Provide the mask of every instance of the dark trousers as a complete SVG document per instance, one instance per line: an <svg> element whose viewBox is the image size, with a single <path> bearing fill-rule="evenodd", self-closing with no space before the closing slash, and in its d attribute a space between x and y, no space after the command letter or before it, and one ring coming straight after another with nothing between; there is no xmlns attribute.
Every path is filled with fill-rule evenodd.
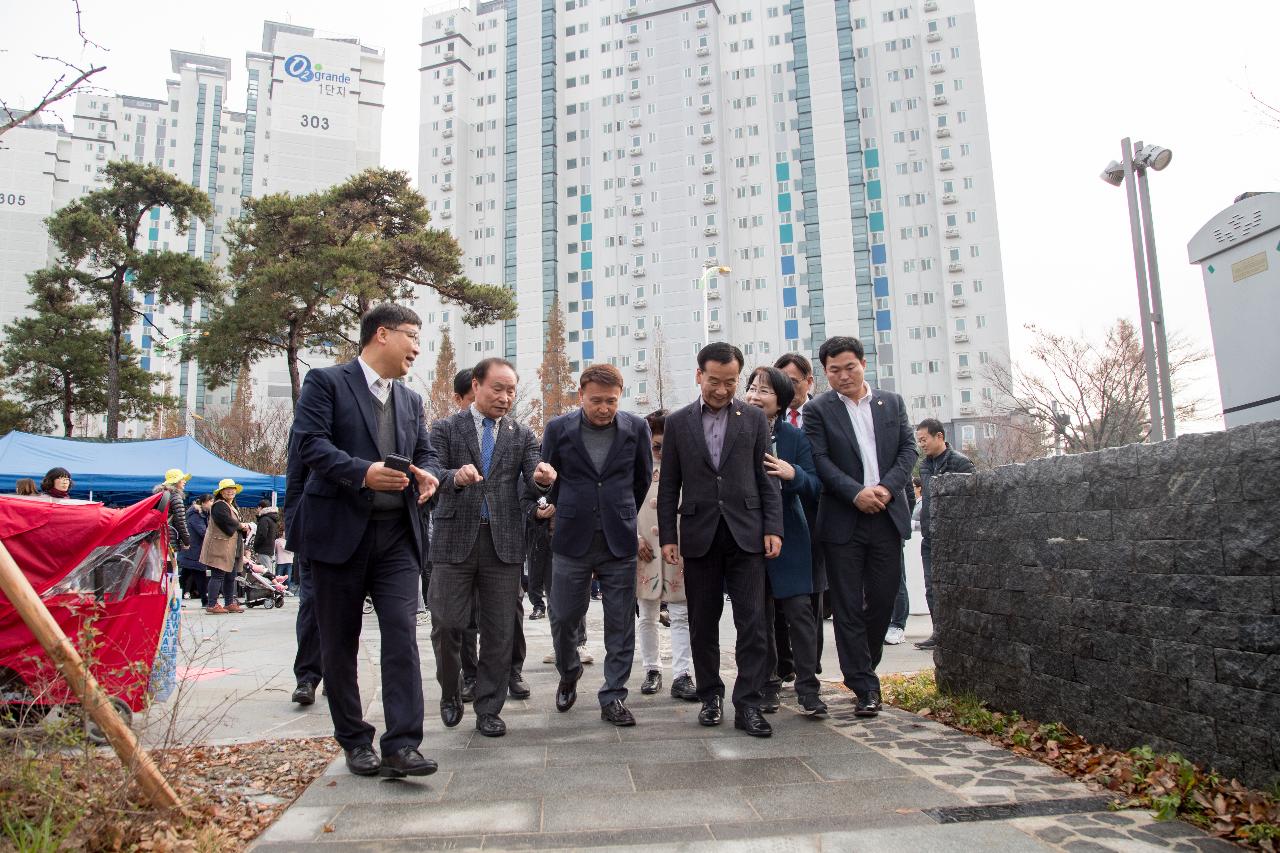
<svg viewBox="0 0 1280 853"><path fill-rule="evenodd" d="M528 562L528 591L529 601L535 606L546 607L546 600L549 595L552 567L552 555L548 546L544 548L536 548L531 551Z"/></svg>
<svg viewBox="0 0 1280 853"><path fill-rule="evenodd" d="M624 700L628 697L627 684L634 662L636 597L636 564L634 556L616 557L611 551L602 533L597 530L586 553L580 557L572 557L557 553L553 555L552 572L556 580L549 593L549 615L557 669L562 680L577 680L583 673L578 648L588 605L593 574L597 577L603 591L604 639L606 653L603 670L605 681L598 694L601 707L615 700Z"/></svg>
<svg viewBox="0 0 1280 853"><path fill-rule="evenodd" d="M902 555L900 561L900 581L894 604L890 621L890 626L905 629L909 614L909 596L905 576L905 556Z"/></svg>
<svg viewBox="0 0 1280 853"><path fill-rule="evenodd" d="M825 631L824 624L829 606L829 592L815 592L811 596L811 602L814 613L816 632L815 636L817 653L817 663L816 672L820 674L822 670L821 664L824 647Z"/></svg>
<svg viewBox="0 0 1280 853"><path fill-rule="evenodd" d="M384 755L406 747L417 748L421 743L424 709L416 631L416 606L421 562L407 513L400 518L370 521L350 560L343 564L328 563L312 557L306 561L314 591L316 620L320 633L323 670L336 739L344 749L372 745L374 728L363 719L357 675L357 659L365 596L371 597L378 618L381 646L382 697L387 727L379 741Z"/></svg>
<svg viewBox="0 0 1280 853"><path fill-rule="evenodd" d="M887 511L859 517L849 542L842 544L824 542L834 616L835 638L845 685L861 698L880 691L880 682L874 671L882 656L884 639L900 580L902 539Z"/></svg>
<svg viewBox="0 0 1280 853"><path fill-rule="evenodd" d="M796 672L796 664L793 656L791 631L784 609L773 606L773 598L771 593L767 591L766 596L767 612L766 616L767 628L771 628L769 639L770 659L771 663L768 669L768 689L775 692L779 689L782 679Z"/></svg>
<svg viewBox="0 0 1280 853"><path fill-rule="evenodd" d="M732 694L732 701L735 707L760 705L767 676L767 628L764 600L765 570L763 553L747 553L739 548L725 522L721 520L708 552L700 557L685 557L685 584L689 614L690 638L698 697L704 703L714 696L724 697L725 689L720 673L719 623L724 609L724 591L729 592L737 636L735 654L738 672Z"/></svg>
<svg viewBox="0 0 1280 853"><path fill-rule="evenodd" d="M218 604L218 596L222 595L226 605L231 605L235 597L235 574L211 567L207 585L206 596L206 606L212 607Z"/></svg>
<svg viewBox="0 0 1280 853"><path fill-rule="evenodd" d="M182 590L184 594L189 594L195 597L199 597L204 606L213 606L208 603L207 587L209 578L206 567L201 566L180 566L179 576Z"/></svg>
<svg viewBox="0 0 1280 853"><path fill-rule="evenodd" d="M477 591L470 622L464 630L455 633L460 650L461 672L464 679L476 680L479 660L480 635L479 628L479 604ZM526 640L524 634L524 617L523 594L516 594L511 663L511 673L513 677L522 673L523 667L527 652Z"/></svg>
<svg viewBox="0 0 1280 853"><path fill-rule="evenodd" d="M436 675L444 698L458 698L462 662L462 634L472 619L473 609L478 601L479 646L474 708L477 714L500 714L507 695L510 677L514 624L511 602L519 600L521 565L502 562L496 553L489 526L482 523L469 555L460 563L434 562L431 589L432 639L436 660Z"/></svg>
<svg viewBox="0 0 1280 853"><path fill-rule="evenodd" d="M292 578L297 584L298 608L295 627L297 646L293 668L295 679L298 684L309 683L316 686L323 678L321 641L316 615L314 588L310 570L304 558L296 555L292 570Z"/></svg>
<svg viewBox="0 0 1280 853"><path fill-rule="evenodd" d="M766 621L775 624L780 620L786 625L793 658L791 664L796 675L795 689L798 696L818 695L816 624L811 596L806 594L779 599L774 598L771 593L766 593ZM772 634L765 632L769 641L767 671L767 690L775 694L781 688L783 671L780 659L780 651Z"/></svg>
<svg viewBox="0 0 1280 853"><path fill-rule="evenodd" d="M921 545L921 551L925 590L926 604L931 618L935 623L935 634L937 618L935 611L931 577L931 546L929 538L923 538Z"/></svg>

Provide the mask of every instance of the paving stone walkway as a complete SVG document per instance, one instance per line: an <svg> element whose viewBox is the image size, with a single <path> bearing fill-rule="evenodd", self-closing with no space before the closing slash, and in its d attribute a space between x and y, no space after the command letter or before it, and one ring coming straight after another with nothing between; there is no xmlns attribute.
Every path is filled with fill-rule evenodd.
<svg viewBox="0 0 1280 853"><path fill-rule="evenodd" d="M1230 850L1234 847L1185 824L1156 822L1146 811L1110 812L1099 793L1049 768L915 715L889 710L873 721L854 718L848 694L827 683L823 692L834 714L825 722L799 715L792 690L784 692L784 709L771 717L776 733L768 740L748 738L730 723L710 729L696 724L697 704L673 700L665 690L653 697L640 696L636 673L630 703L639 725L621 730L601 722L593 691L600 684L599 665L587 668L577 705L565 715L554 711L555 668L540 661L549 646L547 622L527 623L530 657L525 673L534 693L527 701L509 700L503 714L510 733L494 740L475 733L471 707L459 728L445 730L435 712L440 696L431 676L425 678L428 714L423 752L439 760L440 772L424 779L384 780L353 777L338 759L256 843L260 851L326 850L571 849L801 851L1046 851ZM381 728L376 679L377 634L370 616L362 652L361 681L372 697L367 717ZM889 669L919 669L931 661L908 646L890 649ZM283 726L284 730L315 730L328 716L321 705L294 714L307 724ZM726 671L731 669L732 623L727 614L722 630ZM427 627L420 633L426 674L432 671ZM589 632L599 638L598 608L593 607ZM836 668L828 636L827 676Z"/></svg>

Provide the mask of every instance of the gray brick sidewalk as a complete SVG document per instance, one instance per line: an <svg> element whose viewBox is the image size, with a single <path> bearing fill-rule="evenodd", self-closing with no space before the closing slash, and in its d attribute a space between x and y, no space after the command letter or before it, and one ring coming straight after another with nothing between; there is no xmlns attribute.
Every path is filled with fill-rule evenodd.
<svg viewBox="0 0 1280 853"><path fill-rule="evenodd" d="M555 668L540 661L550 647L547 621L527 623L531 699L506 704L507 737L489 740L475 732L470 706L460 727L449 731L439 721L427 625L420 630L428 713L423 752L439 761L441 770L431 778L394 781L351 777L339 758L255 844L260 851L304 850L320 843L326 850L530 849L739 850L959 850L1227 850L1233 847L1182 823L1157 823L1145 811L1109 812L1097 792L1050 769L912 714L890 711L871 721L853 718L849 695L826 683L824 693L834 713L829 721L813 721L796 713L793 691L785 691L771 740L751 739L727 724L709 729L696 724L697 705L671 699L665 689L653 698L639 695L639 665L633 674L631 705L639 725L619 730L600 721L594 695L600 679L599 665L587 667L577 705L566 715L554 711ZM197 683L196 697L206 706L232 686L249 692L219 729L227 740L326 732L328 715L321 703L303 711L288 704L293 610L283 612L251 613L234 622L196 616L188 625L193 635L216 631L222 663L236 672ZM361 671L372 721L379 725L376 623L367 617ZM931 666L931 658L907 645L888 649L885 671L913 670ZM726 670L732 669L732 622L727 612L721 628ZM598 605L593 605L590 622L593 652L602 659ZM837 672L829 622L825 679ZM908 629L912 640L927 634L928 620L915 617Z"/></svg>

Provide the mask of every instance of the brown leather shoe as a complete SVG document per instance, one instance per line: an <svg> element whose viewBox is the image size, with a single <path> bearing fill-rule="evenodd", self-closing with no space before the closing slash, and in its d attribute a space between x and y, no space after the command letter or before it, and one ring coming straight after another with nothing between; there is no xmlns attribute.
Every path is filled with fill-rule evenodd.
<svg viewBox="0 0 1280 853"><path fill-rule="evenodd" d="M226 612L233 613L240 613L244 612L245 608L241 606L239 602L233 600L232 604L226 608Z"/></svg>
<svg viewBox="0 0 1280 853"><path fill-rule="evenodd" d="M216 605L211 607L207 607L205 610L206 614L217 615L225 614L231 612L221 605Z"/></svg>

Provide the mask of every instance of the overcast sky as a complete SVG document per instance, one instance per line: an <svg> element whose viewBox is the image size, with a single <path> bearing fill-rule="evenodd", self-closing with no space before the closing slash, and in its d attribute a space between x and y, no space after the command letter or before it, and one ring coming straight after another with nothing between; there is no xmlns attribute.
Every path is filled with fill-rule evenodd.
<svg viewBox="0 0 1280 853"><path fill-rule="evenodd" d="M976 0L990 126L1005 281L1015 360L1029 338L1022 327L1031 322L1061 333L1098 335L1118 316L1138 316L1125 194L1097 178L1126 134L1173 149L1173 164L1150 180L1168 326L1207 348L1212 347L1200 270L1187 263L1185 244L1201 225L1243 191L1280 190L1280 126L1249 98L1250 88L1280 108L1280 3L1273 0L1219 0L1213 3L1149 3L1085 0L1060 4L1034 4L1012 0ZM140 6L123 0L81 0L87 35L110 49L99 83L113 92L164 98L170 47L232 58L231 108L243 109L244 51L260 49L262 20L281 20L359 39L386 50L386 104L382 132L383 164L416 175L421 6L396 0L347 1L223 0L187 15L177 4ZM80 55L71 0L36 3L0 0L0 82L24 81L20 91L5 90L7 100L37 100L50 70L30 57L31 50L77 59ZM1216 374L1210 363L1197 385L1219 409Z"/></svg>

